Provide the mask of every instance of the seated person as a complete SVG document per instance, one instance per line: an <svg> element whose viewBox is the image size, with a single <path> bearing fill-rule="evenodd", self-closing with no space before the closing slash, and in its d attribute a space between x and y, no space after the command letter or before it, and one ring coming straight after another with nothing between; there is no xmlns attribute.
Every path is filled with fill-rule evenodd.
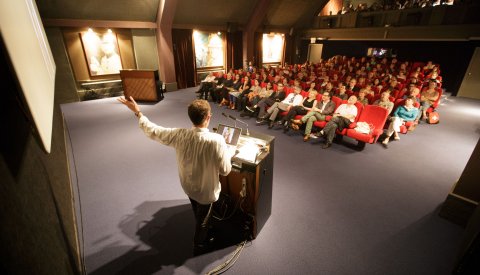
<svg viewBox="0 0 480 275"><path fill-rule="evenodd" d="M332 94L334 93L333 84L330 82L326 82L325 86L321 89L322 95L324 92L328 92L328 93Z"/></svg>
<svg viewBox="0 0 480 275"><path fill-rule="evenodd" d="M384 108L387 109L389 114L390 114L394 106L394 103L390 101L389 96L390 98L390 96L389 92L383 92L380 99L376 100L373 104Z"/></svg>
<svg viewBox="0 0 480 275"><path fill-rule="evenodd" d="M348 87L346 87L347 90L352 92L353 93L358 92L360 89L359 85L358 87L357 84L357 79L353 78L352 78L348 84Z"/></svg>
<svg viewBox="0 0 480 275"><path fill-rule="evenodd" d="M226 79L223 72L219 72L217 77L215 78L213 87L210 90L210 95L212 99L213 103L214 102L220 103L223 89L223 84Z"/></svg>
<svg viewBox="0 0 480 275"><path fill-rule="evenodd" d="M261 121L269 120L269 128L272 128L276 119L277 116L280 111L289 111L291 107L299 105L303 100L303 96L299 93L301 93L301 89L298 85L293 88L293 93L290 93L284 100L280 102L276 102L267 110L265 115L261 117L259 117Z"/></svg>
<svg viewBox="0 0 480 275"><path fill-rule="evenodd" d="M325 149L330 147L334 138L336 134L336 130L342 131L343 129L348 127L355 119L358 113L358 110L355 104L357 101L357 97L353 95L349 97L348 102L340 105L337 109L333 115L332 119L327 123L324 129L319 132L320 136L325 137L325 143L321 148Z"/></svg>
<svg viewBox="0 0 480 275"><path fill-rule="evenodd" d="M364 96L366 96L366 93L364 89L361 89L358 94L358 102L362 103L363 106L368 105L368 99Z"/></svg>
<svg viewBox="0 0 480 275"><path fill-rule="evenodd" d="M233 109L241 110L242 105L241 103L244 97L246 97L249 92L250 92L251 82L250 78L246 76L245 75L244 80L242 85L239 89L239 94L236 99L235 97L234 99L235 105Z"/></svg>
<svg viewBox="0 0 480 275"><path fill-rule="evenodd" d="M420 102L422 115L421 119L427 119L427 115L426 113L429 108L433 105L438 98L439 96L439 92L438 92L436 87L437 83L434 79L429 81L429 86L422 91L420 98Z"/></svg>
<svg viewBox="0 0 480 275"><path fill-rule="evenodd" d="M257 96L252 100L252 105L253 105L257 104L260 100L266 97L269 97L274 91L273 92L273 87L271 83L269 82L267 82L266 87L262 88L261 89Z"/></svg>
<svg viewBox="0 0 480 275"><path fill-rule="evenodd" d="M227 72L226 79L223 83L223 88L219 94L219 99L221 99L219 106L223 106L228 105L228 94L229 88L232 88L234 83L232 78L232 74L228 73Z"/></svg>
<svg viewBox="0 0 480 275"><path fill-rule="evenodd" d="M335 95L336 96L343 100L347 100L348 98L348 94L346 92L346 86L342 84L339 83L339 87Z"/></svg>
<svg viewBox="0 0 480 275"><path fill-rule="evenodd" d="M314 121L325 121L327 116L332 114L334 112L336 105L331 99L331 94L325 91L322 95L322 100L317 103L308 113L299 120L293 120L292 128L295 130L299 130L299 126L306 122L306 128L304 134L304 141L308 141Z"/></svg>
<svg viewBox="0 0 480 275"><path fill-rule="evenodd" d="M309 90L308 88L307 92L313 91L316 91L315 86L316 88L316 83L315 82L311 82L309 85Z"/></svg>
<svg viewBox="0 0 480 275"><path fill-rule="evenodd" d="M413 97L409 96L406 100L404 105L397 108L394 112L390 120L391 121L386 133L386 138L382 142L383 147L387 147L390 138L393 133L395 141L400 139L398 133L400 130L400 126L407 121L413 121L417 118L418 109L414 107L413 103L414 101Z"/></svg>
<svg viewBox="0 0 480 275"><path fill-rule="evenodd" d="M307 97L303 99L302 103L297 106L291 107L288 113L280 120L280 124L284 126L284 132L287 132L290 127L291 120L292 120L298 115L304 115L308 113L308 112L312 110L312 107L317 105L317 101L316 99L318 92L314 89L310 90Z"/></svg>
<svg viewBox="0 0 480 275"><path fill-rule="evenodd" d="M239 91L240 87L242 87L243 84L240 77L240 74L236 74L233 83L232 87L228 88L229 107L231 109L235 109L235 102L240 93Z"/></svg>
<svg viewBox="0 0 480 275"><path fill-rule="evenodd" d="M375 91L372 90L372 86L371 84L366 84L364 89L363 87L364 93L365 91L365 96L368 96L369 95L373 97L375 95Z"/></svg>
<svg viewBox="0 0 480 275"><path fill-rule="evenodd" d="M239 111L244 111L246 106L256 97L258 96L261 90L261 85L260 87L259 82L256 78L254 81L254 83L250 89L250 91L245 95L247 96L242 97L240 103L239 101L240 107Z"/></svg>
<svg viewBox="0 0 480 275"><path fill-rule="evenodd" d="M211 72L204 78L206 79L202 80L198 91L196 92L200 94L199 97L201 100L202 98L206 100L208 99L208 94L210 90L213 86L215 79L213 72Z"/></svg>
<svg viewBox="0 0 480 275"><path fill-rule="evenodd" d="M275 91L268 97L262 99L256 104L251 107L247 106L246 110L252 113L256 113L258 110L257 121L259 124L262 120L260 118L264 117L266 112L266 108L272 106L275 102L280 102L285 99L286 95L286 92L284 91L284 87L282 83L277 84L277 91Z"/></svg>

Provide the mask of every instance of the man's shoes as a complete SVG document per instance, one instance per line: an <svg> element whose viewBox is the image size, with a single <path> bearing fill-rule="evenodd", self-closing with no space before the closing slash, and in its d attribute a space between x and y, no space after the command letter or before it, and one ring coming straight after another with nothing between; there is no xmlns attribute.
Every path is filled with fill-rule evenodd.
<svg viewBox="0 0 480 275"><path fill-rule="evenodd" d="M310 138L317 139L319 138L317 135L312 133L311 135L310 133Z"/></svg>
<svg viewBox="0 0 480 275"><path fill-rule="evenodd" d="M256 123L260 125L261 124L263 124L267 122L266 120L268 119L264 117L261 117L257 119L256 122Z"/></svg>
<svg viewBox="0 0 480 275"><path fill-rule="evenodd" d="M304 142L307 142L310 138L310 136L309 135L305 135L303 139Z"/></svg>
<svg viewBox="0 0 480 275"><path fill-rule="evenodd" d="M386 137L382 142L382 146L385 148L388 148L389 138L390 137Z"/></svg>
<svg viewBox="0 0 480 275"><path fill-rule="evenodd" d="M297 125L302 125L303 124L301 120L293 120L292 122Z"/></svg>
<svg viewBox="0 0 480 275"><path fill-rule="evenodd" d="M273 122L275 121L270 121L268 124L268 128L271 129L272 129L275 123Z"/></svg>
<svg viewBox="0 0 480 275"><path fill-rule="evenodd" d="M194 244L193 253L196 256L204 254L212 251L214 247L215 240L214 237L211 237L203 243L199 244Z"/></svg>
<svg viewBox="0 0 480 275"><path fill-rule="evenodd" d="M322 149L326 149L330 147L331 146L331 142L327 142L329 141L325 142L325 143L326 144L322 145Z"/></svg>
<svg viewBox="0 0 480 275"><path fill-rule="evenodd" d="M252 113L254 113L256 108L248 106L246 106L246 110Z"/></svg>

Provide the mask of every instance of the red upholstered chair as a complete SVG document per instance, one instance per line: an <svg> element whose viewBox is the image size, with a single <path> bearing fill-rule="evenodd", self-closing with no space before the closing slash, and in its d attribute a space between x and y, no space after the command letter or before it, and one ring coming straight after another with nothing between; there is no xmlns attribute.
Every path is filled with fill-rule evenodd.
<svg viewBox="0 0 480 275"><path fill-rule="evenodd" d="M290 93L294 92L293 91L293 88L289 87L284 87L284 90L287 97Z"/></svg>
<svg viewBox="0 0 480 275"><path fill-rule="evenodd" d="M381 95L382 94L375 94L374 96L369 98L369 104L372 105L376 100L380 99Z"/></svg>
<svg viewBox="0 0 480 275"><path fill-rule="evenodd" d="M356 127L356 122L351 124L351 128L346 131L346 136L350 137L358 141L358 147L362 150L367 142L371 144L375 143L383 132L383 127L387 119L388 115L388 110L379 106L371 105L366 105L363 109L360 115L358 118L357 122L364 122L368 123L371 127L371 131L369 134L365 134L357 132L354 128Z"/></svg>
<svg viewBox="0 0 480 275"><path fill-rule="evenodd" d="M307 90L308 89L310 85L305 82L301 82L302 91L303 90Z"/></svg>

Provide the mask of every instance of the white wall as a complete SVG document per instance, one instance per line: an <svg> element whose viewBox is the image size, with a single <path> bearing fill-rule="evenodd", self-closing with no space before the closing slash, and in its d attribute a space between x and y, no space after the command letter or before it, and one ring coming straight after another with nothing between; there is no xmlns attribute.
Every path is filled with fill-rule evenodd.
<svg viewBox="0 0 480 275"><path fill-rule="evenodd" d="M56 67L53 58L38 11L37 7L34 0L2 0L0 3L0 32L2 36L26 102L28 106L35 126L44 148L49 154L51 146L54 96L55 74Z"/></svg>

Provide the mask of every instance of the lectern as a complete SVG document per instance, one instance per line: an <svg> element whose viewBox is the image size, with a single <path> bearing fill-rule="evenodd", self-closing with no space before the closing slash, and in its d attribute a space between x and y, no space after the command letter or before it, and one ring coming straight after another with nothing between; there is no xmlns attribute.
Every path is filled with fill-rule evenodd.
<svg viewBox="0 0 480 275"><path fill-rule="evenodd" d="M163 86L159 79L158 71L148 70L120 70L120 75L122 82L124 93L125 98L132 96L133 99L139 101L159 101L163 99Z"/></svg>
<svg viewBox="0 0 480 275"><path fill-rule="evenodd" d="M253 132L248 136L241 136L238 148L239 153L232 159L232 170L229 175L220 177L222 189L222 193L229 198L230 205L229 209L236 209L237 215L243 222L237 224L244 232L247 239L251 240L256 238L270 216L272 207L273 162L274 154L274 137L269 135ZM259 152L251 159L245 159L241 157L247 155L241 150L249 150L248 146L258 146Z"/></svg>

